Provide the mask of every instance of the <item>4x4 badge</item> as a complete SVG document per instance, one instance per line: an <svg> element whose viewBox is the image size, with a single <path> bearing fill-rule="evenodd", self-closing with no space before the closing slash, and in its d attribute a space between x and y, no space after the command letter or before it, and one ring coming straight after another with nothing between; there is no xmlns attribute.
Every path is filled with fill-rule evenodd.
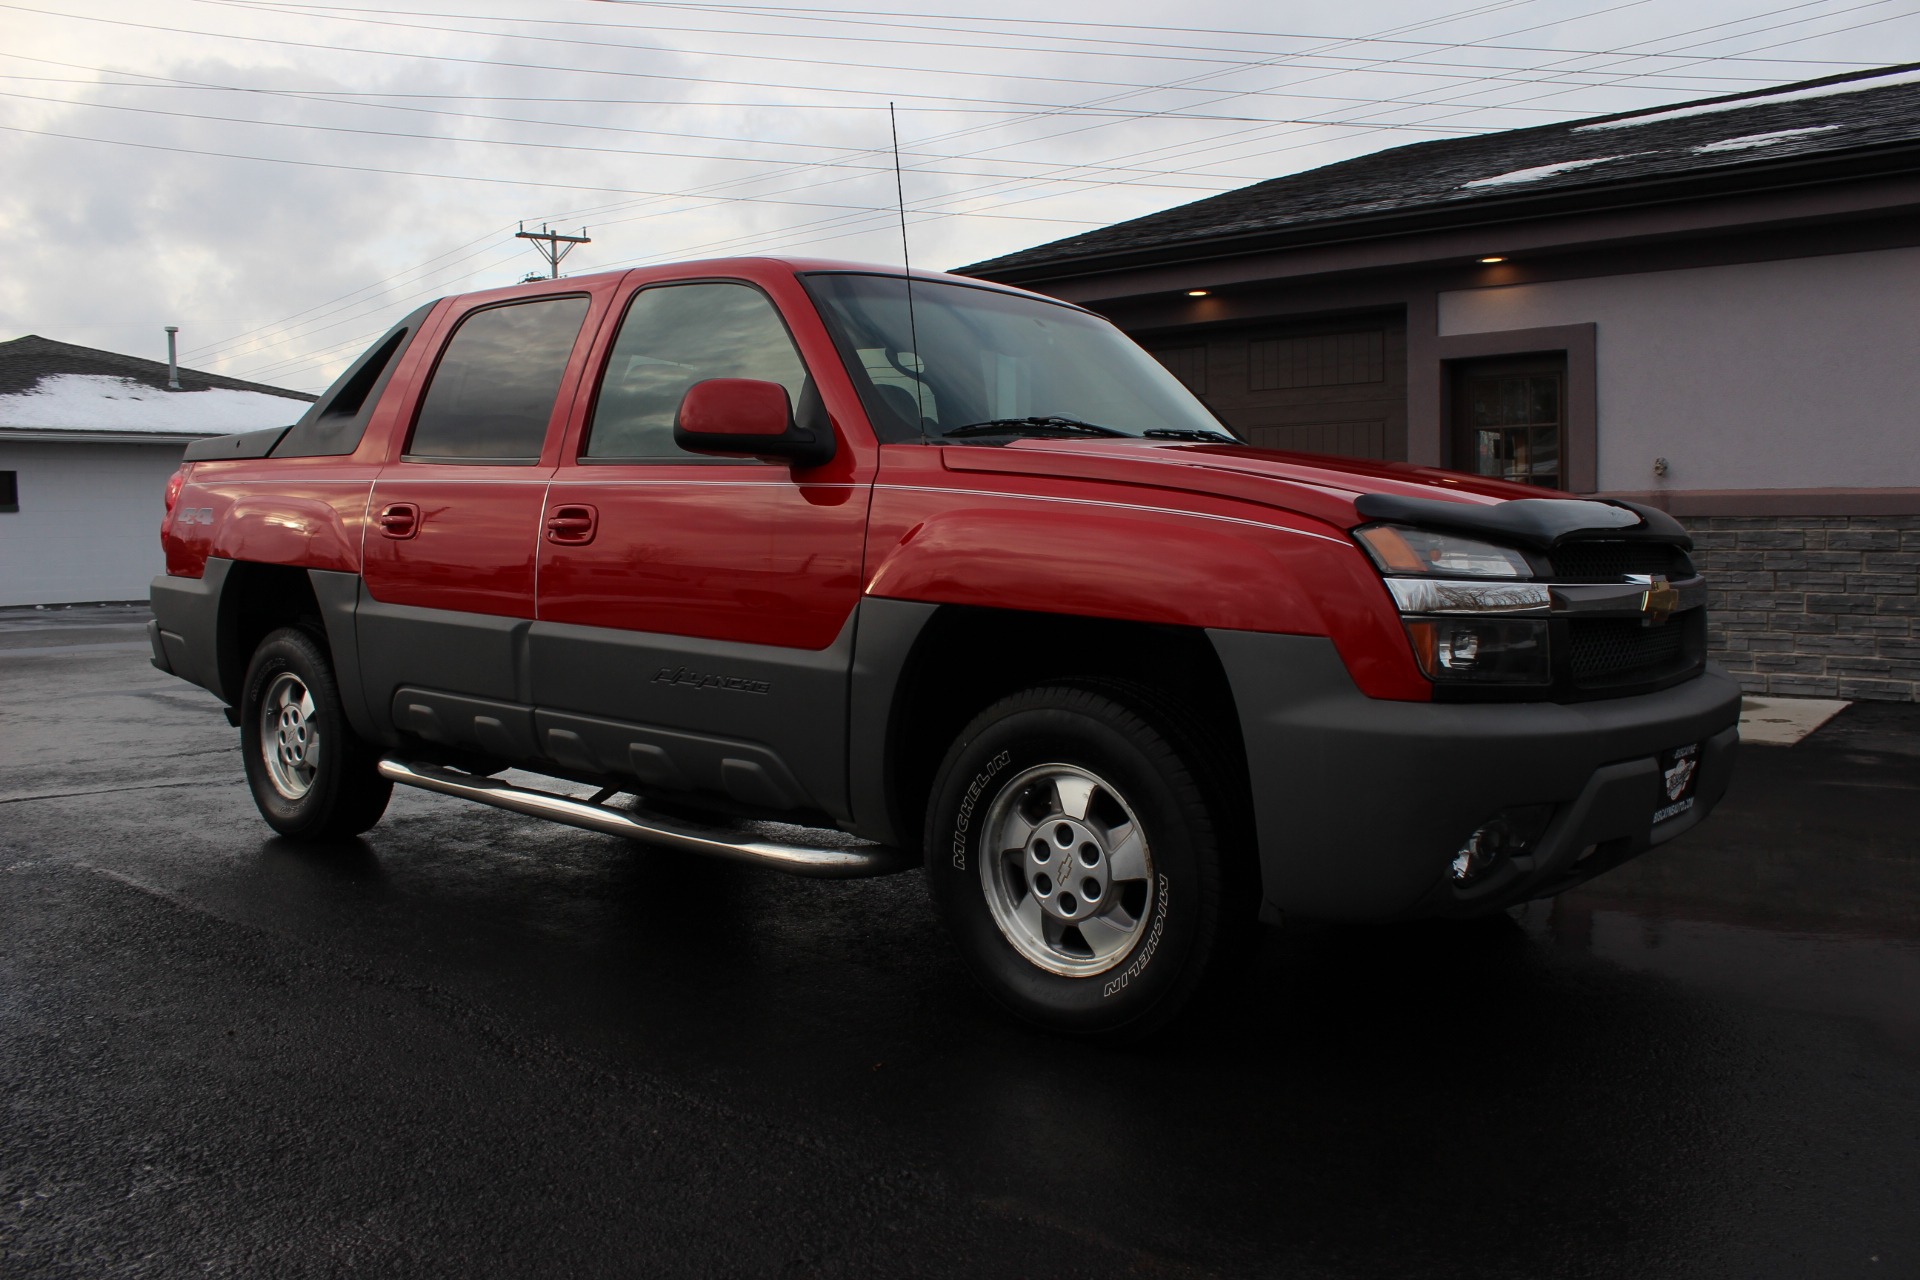
<svg viewBox="0 0 1920 1280"><path fill-rule="evenodd" d="M1648 620L1657 623L1664 623L1679 606L1681 601L1680 592L1663 576L1654 576L1642 599L1642 609Z"/></svg>

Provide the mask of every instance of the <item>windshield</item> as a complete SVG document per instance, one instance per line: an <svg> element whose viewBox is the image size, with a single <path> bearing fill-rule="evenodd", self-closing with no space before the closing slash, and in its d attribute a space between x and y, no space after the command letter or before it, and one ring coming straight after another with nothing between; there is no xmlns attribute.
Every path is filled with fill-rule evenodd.
<svg viewBox="0 0 1920 1280"><path fill-rule="evenodd" d="M996 435L1094 435L1231 440L1231 433L1164 367L1108 322L1078 309L993 290L914 280L910 318L904 277L821 272L806 281L833 332L878 433L891 442L943 436L989 440Z"/></svg>

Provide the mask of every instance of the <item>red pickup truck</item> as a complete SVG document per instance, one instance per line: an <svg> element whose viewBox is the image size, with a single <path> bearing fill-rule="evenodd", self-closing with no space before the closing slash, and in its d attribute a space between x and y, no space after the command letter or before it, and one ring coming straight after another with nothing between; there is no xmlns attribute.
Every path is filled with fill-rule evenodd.
<svg viewBox="0 0 1920 1280"><path fill-rule="evenodd" d="M1562 891L1694 826L1725 792L1737 740L1738 687L1705 661L1704 591L1683 528L1659 511L1425 469L1278 453L1243 444L1152 358L1098 316L1056 300L963 278L831 262L743 259L660 266L445 298L408 316L355 362L296 425L196 443L166 492L165 575L153 583L153 662L227 702L258 808L287 838L338 841L375 824L396 781L566 823L819 876L859 876L921 866L962 956L990 994L1016 1014L1068 1032L1121 1038L1160 1026L1226 966L1258 921L1471 916ZM577 784L555 789L499 778L510 767Z"/></svg>

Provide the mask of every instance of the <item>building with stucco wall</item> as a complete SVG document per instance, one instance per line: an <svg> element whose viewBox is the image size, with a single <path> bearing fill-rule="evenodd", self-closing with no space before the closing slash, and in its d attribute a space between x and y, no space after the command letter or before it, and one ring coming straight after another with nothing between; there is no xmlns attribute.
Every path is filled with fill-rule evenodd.
<svg viewBox="0 0 1920 1280"><path fill-rule="evenodd" d="M1714 588L1715 654L1755 692L1914 700L1920 693L1920 64L1670 107L1393 149L1263 183L960 270L1075 301L1110 316L1254 443L1503 475L1551 490L1626 497L1663 506L1691 527Z"/></svg>
<svg viewBox="0 0 1920 1280"><path fill-rule="evenodd" d="M28 335L0 345L0 606L146 600L150 581L164 569L159 540L166 484L189 442L214 435L293 423L313 399L303 393L182 369L172 389L167 364Z"/></svg>

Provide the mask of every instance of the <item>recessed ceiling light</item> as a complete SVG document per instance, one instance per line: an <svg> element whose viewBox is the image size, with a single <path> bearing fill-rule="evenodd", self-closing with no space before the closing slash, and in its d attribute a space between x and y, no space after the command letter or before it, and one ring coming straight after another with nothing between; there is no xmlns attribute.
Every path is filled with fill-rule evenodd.
<svg viewBox="0 0 1920 1280"><path fill-rule="evenodd" d="M1503 256L1494 255L1481 257L1479 261L1484 264L1496 264L1505 262L1507 259Z"/></svg>
<svg viewBox="0 0 1920 1280"><path fill-rule="evenodd" d="M1188 297L1204 297L1209 296L1209 291L1205 289L1193 289L1186 292Z"/></svg>

